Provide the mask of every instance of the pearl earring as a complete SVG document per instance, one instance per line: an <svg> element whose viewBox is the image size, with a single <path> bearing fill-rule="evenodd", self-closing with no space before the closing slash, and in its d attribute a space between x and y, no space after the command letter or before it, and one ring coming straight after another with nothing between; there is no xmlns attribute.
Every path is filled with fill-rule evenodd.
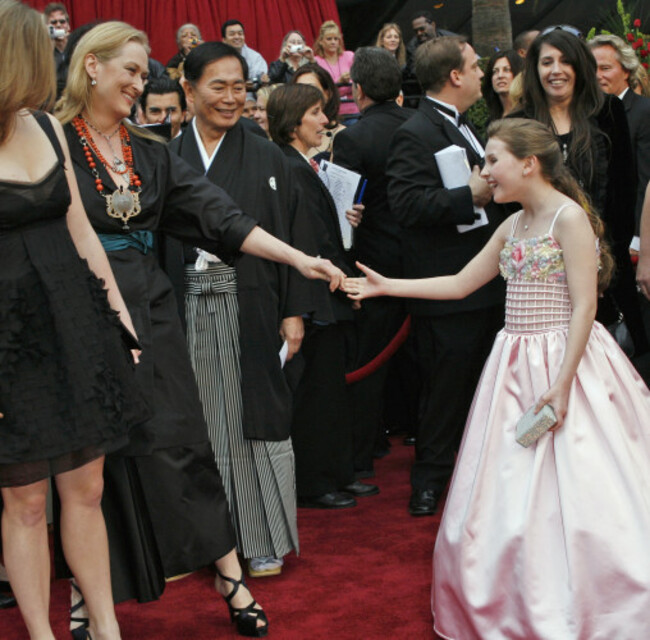
<svg viewBox="0 0 650 640"><path fill-rule="evenodd" d="M97 81L94 79L92 79L91 82L91 86L95 86L97 85Z"/></svg>

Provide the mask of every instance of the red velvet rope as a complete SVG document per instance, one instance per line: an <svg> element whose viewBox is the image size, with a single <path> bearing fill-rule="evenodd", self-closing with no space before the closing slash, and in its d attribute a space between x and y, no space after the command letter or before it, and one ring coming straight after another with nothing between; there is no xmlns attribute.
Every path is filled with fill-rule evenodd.
<svg viewBox="0 0 650 640"><path fill-rule="evenodd" d="M362 380L376 371L388 361L405 341L409 334L411 325L411 316L407 316L399 330L384 349L368 363L362 367L346 374L346 383L351 384Z"/></svg>

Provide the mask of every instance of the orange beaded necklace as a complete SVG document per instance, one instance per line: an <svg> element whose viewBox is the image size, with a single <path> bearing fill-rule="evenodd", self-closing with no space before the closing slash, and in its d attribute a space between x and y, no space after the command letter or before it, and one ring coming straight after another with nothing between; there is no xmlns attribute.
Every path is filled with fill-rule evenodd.
<svg viewBox="0 0 650 640"><path fill-rule="evenodd" d="M139 177L134 170L133 154L131 145L129 132L122 123L119 128L120 138L124 162L118 163L125 168L123 170L116 161L113 166L107 162L95 142L85 119L80 115L71 120L77 134L90 170L95 180L95 187L99 194L105 198L107 203L107 214L111 217L121 220L125 231L129 230L128 220L142 212L139 197L142 183ZM121 185L111 194L103 192L107 191L97 169L97 164L94 158L100 161L107 170L111 170L120 175L129 174L128 188Z"/></svg>

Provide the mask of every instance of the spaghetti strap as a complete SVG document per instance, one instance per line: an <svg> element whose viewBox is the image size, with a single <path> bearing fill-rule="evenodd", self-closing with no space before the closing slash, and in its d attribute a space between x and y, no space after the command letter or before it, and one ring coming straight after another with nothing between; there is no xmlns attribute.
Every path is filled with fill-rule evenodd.
<svg viewBox="0 0 650 640"><path fill-rule="evenodd" d="M554 226L557 219L560 214L570 203L567 203L559 207L551 223L548 233L549 236L552 236Z"/></svg>
<svg viewBox="0 0 650 640"><path fill-rule="evenodd" d="M37 122L43 130L52 145L61 166L65 166L65 156L59 140L48 116L43 112L38 111L33 114Z"/></svg>
<svg viewBox="0 0 650 640"><path fill-rule="evenodd" d="M514 216L511 229L511 236L515 238L515 233L518 223L519 219L523 212L523 210L519 210Z"/></svg>

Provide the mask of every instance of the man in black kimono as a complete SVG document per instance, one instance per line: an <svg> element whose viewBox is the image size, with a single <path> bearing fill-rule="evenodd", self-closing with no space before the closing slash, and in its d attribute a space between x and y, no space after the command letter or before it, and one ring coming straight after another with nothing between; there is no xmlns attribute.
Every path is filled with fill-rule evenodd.
<svg viewBox="0 0 650 640"><path fill-rule="evenodd" d="M291 422L292 394L279 357L283 341L287 342L289 359L299 350L304 331L302 315L311 311L311 285L282 266L264 260L242 256L235 262L236 284L225 268L217 267L216 256L203 255L211 267L186 269L197 261L196 249L186 245L180 256L173 243L167 242L165 259L168 270L177 270L185 262L185 282L177 297L187 296L188 339L200 389L204 394L204 407L211 437L229 499L240 551L250 562L251 575L279 573L282 556L298 548L295 504L293 456L289 439ZM186 59L184 89L195 116L182 136L171 142L171 149L228 193L267 230L287 242L308 248L301 240L300 220L294 219L302 198L279 148L249 131L240 121L246 96L246 61L227 44L210 42L193 49ZM237 291L239 347L226 356L227 342L214 346L232 319L226 309L217 310L220 301L206 302L214 290L228 285ZM223 379L226 418L219 406L218 375ZM205 349L195 341L206 339ZM213 291L202 293L203 286Z"/></svg>

